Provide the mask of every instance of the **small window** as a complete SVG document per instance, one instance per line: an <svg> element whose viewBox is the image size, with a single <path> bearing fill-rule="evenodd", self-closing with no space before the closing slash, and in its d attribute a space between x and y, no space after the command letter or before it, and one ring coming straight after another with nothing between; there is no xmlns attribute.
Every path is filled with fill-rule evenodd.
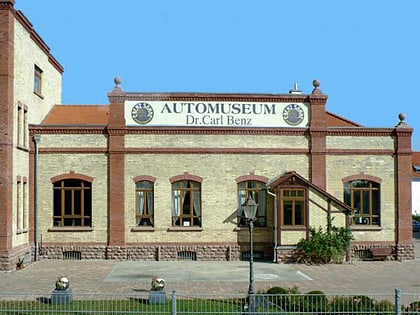
<svg viewBox="0 0 420 315"><path fill-rule="evenodd" d="M92 227L92 195L91 184L90 182L78 179L65 179L53 183L53 225L59 227Z"/></svg>
<svg viewBox="0 0 420 315"><path fill-rule="evenodd" d="M187 227L201 227L202 222L201 213L201 183L195 181L189 180L183 180L172 183L172 226Z"/></svg>
<svg viewBox="0 0 420 315"><path fill-rule="evenodd" d="M29 132L28 119L28 110L27 106L19 102L18 103L17 110L18 108L17 117L17 145L20 147L27 147L27 141Z"/></svg>
<svg viewBox="0 0 420 315"><path fill-rule="evenodd" d="M245 216L243 212L243 206L250 197L252 199L258 204L256 216L256 221L254 222L254 226L263 227L267 226L266 209L266 199L267 193L265 189L265 183L263 182L251 180L238 183L238 205L237 216L238 226L246 226L246 221Z"/></svg>
<svg viewBox="0 0 420 315"><path fill-rule="evenodd" d="M344 183L344 202L352 207L356 211L352 217L352 224L361 225L380 225L380 184L369 180L356 180Z"/></svg>
<svg viewBox="0 0 420 315"><path fill-rule="evenodd" d="M42 75L43 71L37 66L35 64L34 73L34 93L40 96L42 95Z"/></svg>
<svg viewBox="0 0 420 315"><path fill-rule="evenodd" d="M154 186L153 182L147 181L140 181L136 183L136 226L154 226Z"/></svg>
<svg viewBox="0 0 420 315"><path fill-rule="evenodd" d="M306 226L306 193L305 189L281 189L281 205L282 221L282 225L287 226Z"/></svg>

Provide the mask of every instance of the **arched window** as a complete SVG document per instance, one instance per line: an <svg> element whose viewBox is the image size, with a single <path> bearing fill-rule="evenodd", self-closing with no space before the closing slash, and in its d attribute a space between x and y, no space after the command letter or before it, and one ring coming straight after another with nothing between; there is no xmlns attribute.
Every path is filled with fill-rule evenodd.
<svg viewBox="0 0 420 315"><path fill-rule="evenodd" d="M154 183L147 180L143 180L136 183L136 226L154 226Z"/></svg>
<svg viewBox="0 0 420 315"><path fill-rule="evenodd" d="M351 206L356 211L352 217L352 224L361 225L375 225L379 226L381 224L380 219L380 184L376 182L368 180L360 180L348 181L344 183L344 199L345 203Z"/></svg>
<svg viewBox="0 0 420 315"><path fill-rule="evenodd" d="M246 180L238 183L238 203L237 218L238 226L246 226L246 221L242 206L247 202L248 198L252 198L258 205L256 216L256 220L254 223L255 226L263 227L267 226L266 207L267 193L265 189L265 183L260 181L252 180Z"/></svg>
<svg viewBox="0 0 420 315"><path fill-rule="evenodd" d="M73 226L82 227L92 227L92 186L91 182L75 178L67 178L53 182L53 225L59 227Z"/></svg>
<svg viewBox="0 0 420 315"><path fill-rule="evenodd" d="M192 226L197 227L201 227L202 223L201 214L201 183L191 180L181 180L172 183L172 226L188 227Z"/></svg>

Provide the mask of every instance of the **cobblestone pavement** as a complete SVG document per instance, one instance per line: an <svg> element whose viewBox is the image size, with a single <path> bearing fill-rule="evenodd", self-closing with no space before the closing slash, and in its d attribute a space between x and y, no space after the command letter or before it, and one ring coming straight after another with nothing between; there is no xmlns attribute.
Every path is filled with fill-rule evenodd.
<svg viewBox="0 0 420 315"><path fill-rule="evenodd" d="M0 272L0 292L51 292L55 286L55 282L59 276L65 275L69 278L74 293L113 294L118 293L149 292L151 277L155 275L166 279L166 289L169 293L176 289L177 294L221 294L246 293L249 285L249 265L245 262L199 262L195 261L181 262L157 262L94 260L73 261L69 260L44 260L32 264L19 271ZM355 261L351 263L312 266L297 264L254 263L255 287L256 291L262 291L274 286L281 286L287 288L296 286L303 293L313 290L321 290L327 294L371 294L376 293L393 294L396 287L407 293L420 294L420 241L418 237L415 241L416 249L416 259L412 261L401 262L395 261Z"/></svg>

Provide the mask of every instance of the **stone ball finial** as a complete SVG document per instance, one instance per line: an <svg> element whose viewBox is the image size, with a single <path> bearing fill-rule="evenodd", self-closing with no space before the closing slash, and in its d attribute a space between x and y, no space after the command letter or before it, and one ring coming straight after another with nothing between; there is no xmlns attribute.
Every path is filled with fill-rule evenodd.
<svg viewBox="0 0 420 315"><path fill-rule="evenodd" d="M118 76L114 78L114 82L116 86L119 86L120 85L122 81L120 77L118 77Z"/></svg>
<svg viewBox="0 0 420 315"><path fill-rule="evenodd" d="M312 81L312 83L314 87L313 91L312 89L312 94L315 95L323 95L322 91L319 88L320 84L320 80L316 79Z"/></svg>
<svg viewBox="0 0 420 315"><path fill-rule="evenodd" d="M318 89L320 85L320 80L316 79L314 80L312 81L314 82L312 82L315 89Z"/></svg>
<svg viewBox="0 0 420 315"><path fill-rule="evenodd" d="M406 114L402 113L401 112L398 116L399 119L402 123L406 118Z"/></svg>

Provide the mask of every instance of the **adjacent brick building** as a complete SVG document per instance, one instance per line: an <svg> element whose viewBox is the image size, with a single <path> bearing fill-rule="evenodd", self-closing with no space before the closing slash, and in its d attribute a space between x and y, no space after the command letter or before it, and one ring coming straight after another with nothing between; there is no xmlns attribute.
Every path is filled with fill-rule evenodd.
<svg viewBox="0 0 420 315"><path fill-rule="evenodd" d="M391 247L395 259L406 260L414 259L411 224L411 129L401 114L394 128L367 128L326 111L327 98L316 79L311 93L303 94L296 87L285 94L135 93L123 91L118 77L105 105L61 105L61 80L62 68L22 14L14 9L14 0L0 1L0 55L9 58L0 68L1 109L0 176L0 261L2 269L12 269L16 259L25 255L29 260L54 258L160 260L192 259L203 260L239 260L249 256L248 232L241 207L250 197L258 203L254 232L255 252L258 257L279 262L293 259L293 247L300 239L309 237L309 227L326 227L329 220L338 226L351 226L354 236L351 253L354 259L364 258L371 247Z"/></svg>

